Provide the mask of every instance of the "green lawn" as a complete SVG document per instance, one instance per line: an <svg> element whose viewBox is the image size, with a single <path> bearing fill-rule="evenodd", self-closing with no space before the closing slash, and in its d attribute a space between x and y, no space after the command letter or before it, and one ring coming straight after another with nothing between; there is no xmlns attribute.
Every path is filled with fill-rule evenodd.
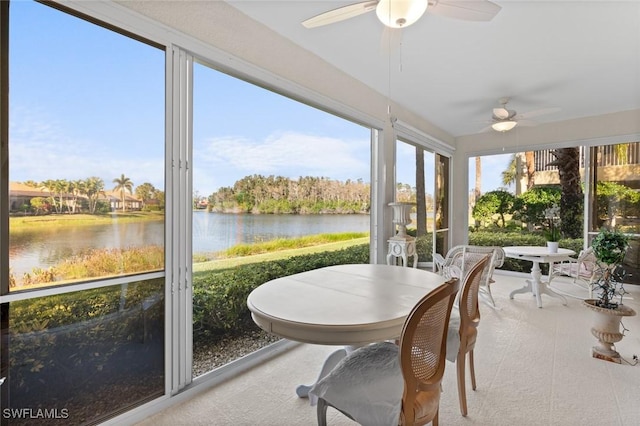
<svg viewBox="0 0 640 426"><path fill-rule="evenodd" d="M39 216L14 216L10 217L10 228L11 232L42 226L46 227L95 225L110 224L116 221L124 223L132 222L164 220L164 212L139 212L141 211L123 212L120 211L107 214L98 214L94 215L86 214L55 214Z"/></svg>
<svg viewBox="0 0 640 426"><path fill-rule="evenodd" d="M220 259L196 263L193 266L193 272L199 272L220 269L227 269L235 266L267 261L320 252L335 251L351 246L369 243L369 237L363 237L344 241L315 245L315 246L292 249L288 249L253 255L240 257Z"/></svg>

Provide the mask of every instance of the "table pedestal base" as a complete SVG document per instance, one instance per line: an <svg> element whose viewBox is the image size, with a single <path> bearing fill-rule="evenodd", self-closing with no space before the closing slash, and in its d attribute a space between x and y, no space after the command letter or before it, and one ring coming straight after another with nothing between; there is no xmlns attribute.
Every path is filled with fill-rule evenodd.
<svg viewBox="0 0 640 426"><path fill-rule="evenodd" d="M539 262L533 262L532 271L531 270L532 279L526 281L527 285L522 288L512 291L509 296L511 300L515 294L526 293L531 292L536 298L538 308L542 308L542 300L541 295L544 294L562 300L564 306L568 305L565 297L547 286L547 282L541 281L542 274L539 266ZM553 267L553 263L550 263L550 271Z"/></svg>

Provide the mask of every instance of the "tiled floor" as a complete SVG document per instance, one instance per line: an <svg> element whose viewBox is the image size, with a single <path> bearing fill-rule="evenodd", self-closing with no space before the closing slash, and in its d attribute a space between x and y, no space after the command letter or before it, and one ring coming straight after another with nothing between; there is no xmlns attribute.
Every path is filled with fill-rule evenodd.
<svg viewBox="0 0 640 426"><path fill-rule="evenodd" d="M499 309L491 309L485 304L481 305L481 321L475 355L477 391L468 390L469 417L463 418L459 413L454 364L447 364L443 385L440 413L440 425L540 425L575 426L640 425L640 365L616 364L592 358L590 352L595 340L590 331L592 313L576 298L568 298L568 306L563 306L560 300L543 295L543 308L537 308L532 294L518 294L513 301L508 298L509 292L524 285L524 276L496 275L492 290ZM313 381L326 355L336 348L301 344L237 377L170 408L142 422L143 426L178 425L262 425L287 426L316 424L314 407L310 407L307 400L297 398L294 392L296 385ZM623 323L628 330L617 348L623 358L631 362L633 355L640 355L640 316L626 317ZM640 313L640 286L627 286L632 296L624 302ZM355 423L329 408L328 424L337 426ZM586 297L587 293L564 280L558 287L579 296Z"/></svg>

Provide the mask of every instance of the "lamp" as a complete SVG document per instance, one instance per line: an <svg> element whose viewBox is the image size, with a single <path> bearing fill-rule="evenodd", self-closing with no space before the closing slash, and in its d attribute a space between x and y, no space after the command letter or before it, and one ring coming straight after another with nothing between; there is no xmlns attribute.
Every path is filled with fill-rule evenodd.
<svg viewBox="0 0 640 426"><path fill-rule="evenodd" d="M506 120L504 121L499 121L492 124L491 126L495 131L502 132L506 132L513 129L517 124L517 122L512 120Z"/></svg>
<svg viewBox="0 0 640 426"><path fill-rule="evenodd" d="M380 0L376 8L376 13L380 21L385 25L392 28L399 28L406 27L416 22L426 11L428 4L428 0Z"/></svg>

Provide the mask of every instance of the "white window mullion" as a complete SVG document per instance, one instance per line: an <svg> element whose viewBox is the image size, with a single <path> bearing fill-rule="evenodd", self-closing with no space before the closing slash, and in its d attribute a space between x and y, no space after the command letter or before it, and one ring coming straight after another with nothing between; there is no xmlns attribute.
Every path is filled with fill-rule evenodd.
<svg viewBox="0 0 640 426"><path fill-rule="evenodd" d="M168 374L170 378L170 393L175 394L191 382L192 378L192 297L190 264L191 260L191 186L189 165L191 161L191 119L192 57L178 47L172 47L168 58L167 79L170 83L167 91L168 119L170 123L167 134L171 135L167 145L167 157L168 161L166 210L167 232L167 253L168 305L167 314L169 329L167 334Z"/></svg>
<svg viewBox="0 0 640 426"><path fill-rule="evenodd" d="M192 107L193 56L181 50L180 59L181 74L180 85L181 100L180 119L180 192L181 196L179 205L180 213L179 231L181 236L179 240L180 246L179 250L180 266L180 296L181 320L180 329L181 333L180 344L181 366L180 364L181 387L192 382L192 299L191 276L191 238L192 232L191 228L192 208L192 186L190 168L191 163Z"/></svg>

